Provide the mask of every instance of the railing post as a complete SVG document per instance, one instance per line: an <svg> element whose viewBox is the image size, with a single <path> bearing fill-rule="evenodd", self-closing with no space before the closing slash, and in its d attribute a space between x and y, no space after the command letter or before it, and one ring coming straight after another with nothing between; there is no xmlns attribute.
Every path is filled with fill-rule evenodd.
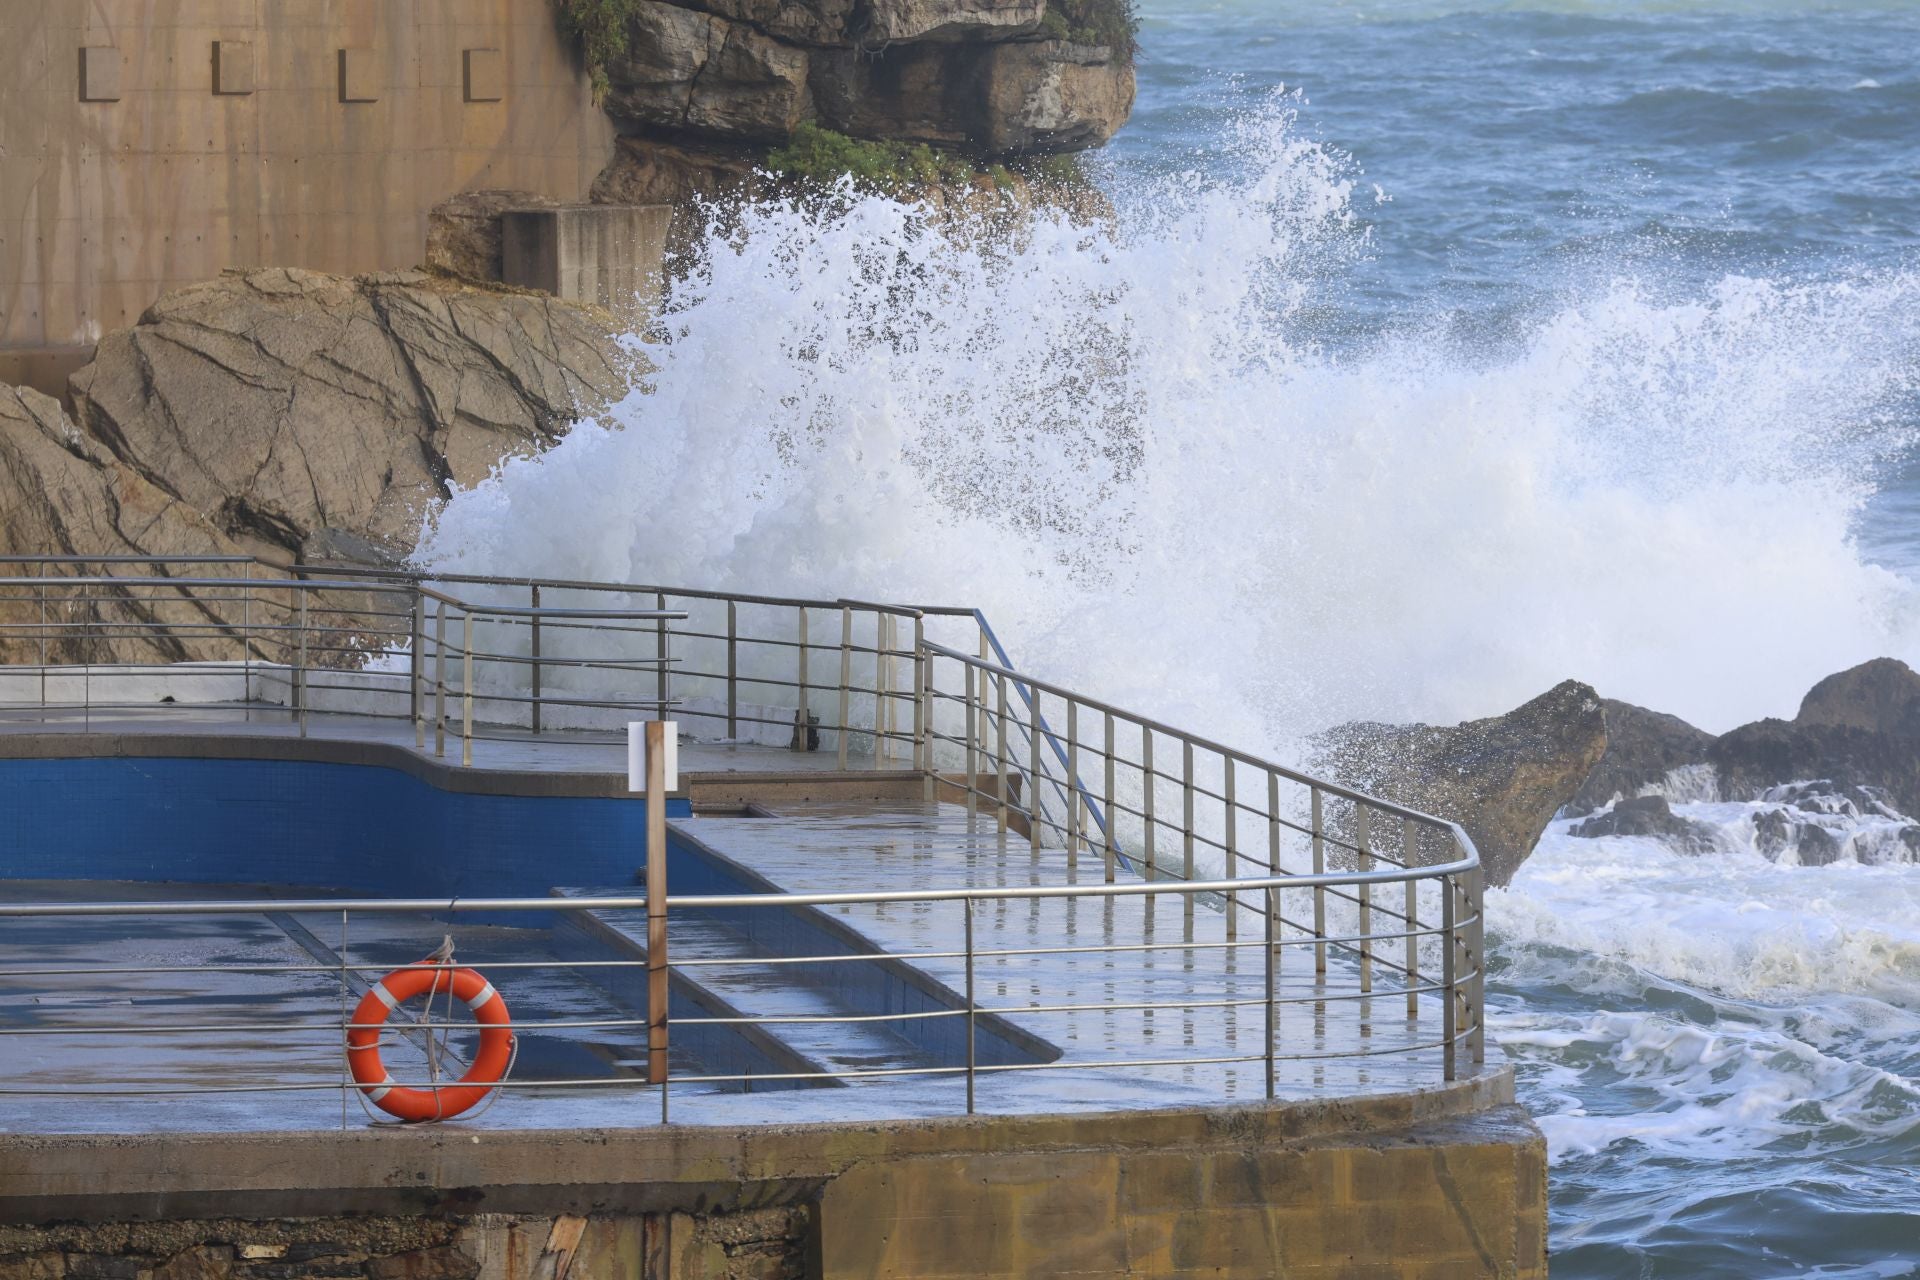
<svg viewBox="0 0 1920 1280"><path fill-rule="evenodd" d="M441 601L436 606L435 640L436 640L434 689L435 755L442 758L445 754L446 634L446 603Z"/></svg>
<svg viewBox="0 0 1920 1280"><path fill-rule="evenodd" d="M894 642L894 616L888 613L874 611L875 641L873 766L877 771L886 768L891 754L891 737L894 726L894 710L890 694L892 651Z"/></svg>
<svg viewBox="0 0 1920 1280"><path fill-rule="evenodd" d="M797 717L798 726L793 745L794 750L804 752L810 747L811 719L809 704L809 646L807 609L804 605L798 607L797 656L797 696L798 700Z"/></svg>
<svg viewBox="0 0 1920 1280"><path fill-rule="evenodd" d="M726 688L727 710L727 737L731 740L738 740L738 677L737 602L729 599L726 609Z"/></svg>
<svg viewBox="0 0 1920 1280"><path fill-rule="evenodd" d="M965 746L963 783L967 815L970 823L977 816L978 798L976 787L978 761L977 757L975 703L976 668L970 663L963 663L963 708L965 715Z"/></svg>
<svg viewBox="0 0 1920 1280"><path fill-rule="evenodd" d="M1407 1018L1417 1021L1418 1013L1417 997L1414 988L1421 984L1417 981L1419 969L1418 882L1410 877L1405 883L1406 972L1405 979L1408 987L1407 1000ZM1411 870L1418 864L1418 846L1417 831L1411 818L1402 817L1402 856L1404 868Z"/></svg>
<svg viewBox="0 0 1920 1280"><path fill-rule="evenodd" d="M1267 793L1268 823L1269 828L1267 869L1270 876L1279 876L1281 864L1281 824L1279 816L1280 798L1279 774L1269 771Z"/></svg>
<svg viewBox="0 0 1920 1280"><path fill-rule="evenodd" d="M530 620L530 641L531 675L530 683L531 703L530 727L533 735L542 734L542 625L539 611L541 607L541 587L537 584L530 584L530 604L533 611Z"/></svg>
<svg viewBox="0 0 1920 1280"><path fill-rule="evenodd" d="M1153 733L1151 727L1142 724L1142 806L1144 818L1144 843L1145 877L1150 884L1158 879L1156 849L1156 779L1153 756ZM1147 900L1150 917L1154 900L1150 894Z"/></svg>
<svg viewBox="0 0 1920 1280"><path fill-rule="evenodd" d="M916 616L914 624L914 680L915 684L914 719L915 763L923 776L923 801L931 806L938 797L935 782L933 745L931 734L932 718L933 657L925 648L924 619Z"/></svg>
<svg viewBox="0 0 1920 1280"><path fill-rule="evenodd" d="M1265 962L1265 1083L1267 1098L1274 1099L1276 1090L1277 1003L1276 998L1277 970L1281 959L1276 936L1278 912L1275 887L1270 885L1265 890L1266 906L1264 958Z"/></svg>
<svg viewBox="0 0 1920 1280"><path fill-rule="evenodd" d="M1103 862L1104 882L1110 884L1116 881L1116 825L1115 793L1116 765L1115 717L1110 711L1104 714L1104 759L1103 816Z"/></svg>
<svg viewBox="0 0 1920 1280"><path fill-rule="evenodd" d="M1372 883L1362 881L1358 887L1358 927L1360 954L1360 991L1369 994L1373 988ZM1371 848L1370 813L1365 804L1356 802L1354 824L1357 868L1363 875L1374 870Z"/></svg>
<svg viewBox="0 0 1920 1280"><path fill-rule="evenodd" d="M975 984L974 907L971 896L963 900L965 961L966 1037L966 1101L967 1115L975 1114L976 1104L976 1017Z"/></svg>
<svg viewBox="0 0 1920 1280"><path fill-rule="evenodd" d="M1028 736L1029 743L1027 812L1028 811L1030 852L1034 860L1038 860L1043 844L1042 734L1040 727L1042 720L1042 692L1037 686L1028 685L1030 699Z"/></svg>
<svg viewBox="0 0 1920 1280"><path fill-rule="evenodd" d="M658 719L646 723L643 730L646 749L646 882L648 1010L648 1081L662 1086L664 1095L668 1072L670 990L667 911L666 724Z"/></svg>
<svg viewBox="0 0 1920 1280"><path fill-rule="evenodd" d="M1078 736L1077 701L1069 696L1066 700L1067 764L1066 769L1067 806L1066 825L1067 863L1069 884L1077 881L1077 861L1081 838L1081 829L1077 740Z"/></svg>
<svg viewBox="0 0 1920 1280"><path fill-rule="evenodd" d="M1196 878L1195 863L1195 819L1194 750L1190 739L1182 740L1182 834L1183 838L1182 861L1182 877L1189 884ZM1195 907L1194 895L1190 892L1182 894L1185 924L1190 933L1193 924Z"/></svg>
<svg viewBox="0 0 1920 1280"><path fill-rule="evenodd" d="M1471 920L1465 936L1473 971L1469 985L1472 1021L1470 1033L1471 1061L1475 1067L1483 1066L1485 1059L1484 1047L1486 1026L1485 995L1486 962L1484 934L1485 919L1484 896L1484 866L1476 866L1467 873L1468 906L1471 912Z"/></svg>
<svg viewBox="0 0 1920 1280"><path fill-rule="evenodd" d="M663 615L655 621L656 643L656 720L664 720L669 713L670 693L670 641L667 619ZM655 592L655 610L664 615L667 598L665 592Z"/></svg>
<svg viewBox="0 0 1920 1280"><path fill-rule="evenodd" d="M1222 756L1223 768L1224 839L1227 879L1236 879L1240 876L1236 834L1237 824L1235 786L1236 765L1232 756ZM1237 890L1228 890L1226 907L1225 936L1230 941L1236 939L1239 898Z"/></svg>
<svg viewBox="0 0 1920 1280"><path fill-rule="evenodd" d="M412 595L410 625L410 711L415 730L416 749L424 749L425 741L423 685L424 677L424 597L416 586Z"/></svg>
<svg viewBox="0 0 1920 1280"><path fill-rule="evenodd" d="M308 732L307 666L309 659L308 613L309 592L302 588L299 593L298 631L299 639L299 660L295 680L294 697L300 737L305 738Z"/></svg>
<svg viewBox="0 0 1920 1280"><path fill-rule="evenodd" d="M1322 792L1315 786L1310 791L1311 866L1314 876L1325 875L1324 805ZM1327 934L1325 887L1317 883L1313 890L1313 916L1315 938L1315 973L1324 976L1327 972L1328 949L1325 941Z"/></svg>
<svg viewBox="0 0 1920 1280"><path fill-rule="evenodd" d="M839 693L837 719L837 766L842 772L848 768L851 667L852 639L852 608L843 605L840 652Z"/></svg>
<svg viewBox="0 0 1920 1280"><path fill-rule="evenodd" d="M1007 736L1007 699L1006 676L1002 673L996 673L994 679L996 690L997 727L996 746L998 837L1000 847L1004 849L1008 827L1010 805Z"/></svg>
<svg viewBox="0 0 1920 1280"><path fill-rule="evenodd" d="M462 616L463 625L462 686L463 721L462 734L462 766L472 766L472 749L474 702L473 614L466 610Z"/></svg>
<svg viewBox="0 0 1920 1280"><path fill-rule="evenodd" d="M1444 1080L1451 1081L1457 1078L1456 1048L1457 1028L1457 972L1458 950L1456 896L1458 886L1453 876L1447 876L1442 884L1442 929L1444 944L1442 951L1444 1001L1443 1016L1443 1050Z"/></svg>

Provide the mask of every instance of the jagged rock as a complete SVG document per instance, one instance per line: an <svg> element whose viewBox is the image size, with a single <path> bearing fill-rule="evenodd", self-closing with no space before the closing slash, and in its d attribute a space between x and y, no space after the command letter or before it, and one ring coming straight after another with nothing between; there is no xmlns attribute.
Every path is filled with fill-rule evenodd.
<svg viewBox="0 0 1920 1280"><path fill-rule="evenodd" d="M474 281L495 282L502 280L500 213L510 209L553 207L557 202L538 193L510 190L480 190L461 193L435 206L428 214L426 266Z"/></svg>
<svg viewBox="0 0 1920 1280"><path fill-rule="evenodd" d="M875 53L855 50L824 51L814 57L811 87L821 120L838 131L862 138L896 138L991 156L1077 151L1106 142L1127 118L1135 95L1132 62L1109 49L1054 40L982 44L931 42L894 46Z"/></svg>
<svg viewBox="0 0 1920 1280"><path fill-rule="evenodd" d="M131 329L110 335L70 383L81 433L155 490L179 502L235 544L292 558L324 531L361 540L392 555L408 553L428 502L484 477L504 456L546 444L626 384L611 338L621 327L605 310L537 294L469 287L416 272L346 278L290 269L240 271L166 295ZM111 538L91 535L78 540L89 553L104 550ZM11 542L15 549L43 550L45 539ZM63 505L72 520L86 504L77 498Z"/></svg>
<svg viewBox="0 0 1920 1280"><path fill-rule="evenodd" d="M1706 761L1714 737L1679 718L1613 699L1601 700L1607 733L1606 752L1577 792L1568 810L1575 814L1590 813L1610 805L1617 798L1635 796L1643 786L1660 783L1670 771Z"/></svg>
<svg viewBox="0 0 1920 1280"><path fill-rule="evenodd" d="M1667 845L1683 852L1700 853L1712 851L1716 845L1710 828L1674 814L1664 796L1654 794L1621 800L1610 809L1571 828L1570 835L1582 838L1617 836L1655 837Z"/></svg>
<svg viewBox="0 0 1920 1280"><path fill-rule="evenodd" d="M856 5L855 0L702 0L698 7L737 23L743 23L779 40L807 45L844 45L852 42Z"/></svg>
<svg viewBox="0 0 1920 1280"><path fill-rule="evenodd" d="M1046 0L874 0L869 9L867 29L861 35L868 47L919 40L1001 40L1037 32L1046 13Z"/></svg>
<svg viewBox="0 0 1920 1280"><path fill-rule="evenodd" d="M772 39L744 23L654 0L638 0L633 16L628 53L609 64L606 110L623 128L652 127L709 134L732 140L781 141L814 113L807 86L810 65L808 51Z"/></svg>
<svg viewBox="0 0 1920 1280"><path fill-rule="evenodd" d="M618 138L615 154L593 183L588 198L595 203L683 205L695 198L711 200L745 190L764 157L764 152L744 147L729 148L714 146L696 149L653 138L630 136Z"/></svg>
<svg viewBox="0 0 1920 1280"><path fill-rule="evenodd" d="M1753 818L1756 847L1767 858L1779 862L1790 850L1799 864L1809 866L1828 865L1839 860L1843 845L1834 834L1819 824L1798 820L1785 809L1763 810Z"/></svg>
<svg viewBox="0 0 1920 1280"><path fill-rule="evenodd" d="M1839 784L1829 779L1820 779L1767 789L1760 799L1783 803L1803 813L1854 818L1873 816L1899 819L1904 816L1893 805L1889 796L1877 787Z"/></svg>
<svg viewBox="0 0 1920 1280"><path fill-rule="evenodd" d="M1872 788L1899 814L1920 814L1920 750L1912 738L1835 725L1801 726L1774 718L1743 725L1714 741L1708 757L1718 776L1720 795L1729 800L1761 799L1775 788L1800 781L1825 778L1836 788Z"/></svg>
<svg viewBox="0 0 1920 1280"><path fill-rule="evenodd" d="M1793 724L1798 727L1838 727L1906 737L1920 737L1920 675L1899 659L1878 658L1820 680L1806 695Z"/></svg>
<svg viewBox="0 0 1920 1280"><path fill-rule="evenodd" d="M1599 698L1588 685L1569 680L1507 714L1450 727L1365 723L1342 726L1322 735L1315 745L1316 763L1333 775L1372 794L1460 823L1478 847L1489 885L1507 885L1553 817L1570 800L1606 750L1607 732Z"/></svg>

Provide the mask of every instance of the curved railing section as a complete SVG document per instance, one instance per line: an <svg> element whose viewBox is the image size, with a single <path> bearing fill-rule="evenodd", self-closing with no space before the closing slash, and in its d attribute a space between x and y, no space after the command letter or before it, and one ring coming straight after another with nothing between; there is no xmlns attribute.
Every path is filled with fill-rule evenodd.
<svg viewBox="0 0 1920 1280"><path fill-rule="evenodd" d="M975 610L721 593L650 585L399 572L254 560L14 557L0 566L0 727L164 715L164 704L257 717L284 713L288 731L304 733L314 717L405 722L418 749L480 765L499 744L608 745L630 720L672 716L690 741L833 755L833 767L917 777L924 801L949 801L993 857L1025 861L1028 883L906 886L877 892L667 896L670 915L809 910L851 919L901 906L958 913L946 945L761 956L760 963L819 968L898 961L933 971L956 998L924 1008L840 1016L847 1025L945 1019L964 1029L945 1060L921 1066L850 1069L781 1053L781 1019L695 998L671 1022L734 1069L678 1070L660 1090L663 1113L670 1088L762 1088L901 1077L962 1080L968 1111L983 1079L1060 1071L1200 1073L1232 1096L1274 1091L1287 1063L1397 1055L1449 1081L1484 1063L1483 880L1474 847L1459 826L1280 765L1021 672ZM372 971L345 942L349 918L406 913L644 911L641 895L625 898L158 904L0 904L0 923L82 916L314 911L340 919L342 946L312 964L244 967L246 971L330 974L346 996ZM1101 935L1009 947L977 943L975 913L1017 902L1097 905L1107 916ZM1048 1061L982 1061L975 1047L983 1017L1063 1021L1064 1035L1105 1047ZM997 1002L981 991L1019 987L1022 964L1064 983L1089 953L1134 983ZM1155 996L1150 971L1176 957L1223 962L1210 995ZM1208 1023L1185 1054L1127 1053L1158 1036L1156 1016ZM615 1010L602 1018L549 1020L548 1031L619 1036L649 1020ZM43 978L83 982L89 969L7 963L0 984ZM620 1073L592 1080L544 1079L526 1088L640 1087ZM1298 1044L1282 1027L1288 1009L1305 1009L1322 1038ZM697 987L698 969L743 961L677 954L673 967ZM646 960L615 955L586 964L606 976ZM346 1090L345 1079L313 1079L286 1088ZM341 1014L312 1025L348 1030ZM803 1012L783 1022L836 1020ZM13 1080L0 1093L40 1090Z"/></svg>

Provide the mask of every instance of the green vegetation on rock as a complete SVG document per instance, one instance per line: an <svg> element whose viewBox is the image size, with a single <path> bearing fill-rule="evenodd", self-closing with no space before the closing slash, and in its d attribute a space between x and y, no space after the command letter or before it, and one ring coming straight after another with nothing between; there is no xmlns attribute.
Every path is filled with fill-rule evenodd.
<svg viewBox="0 0 1920 1280"><path fill-rule="evenodd" d="M610 87L608 66L627 52L631 19L639 0L556 0L556 21L562 34L577 47L588 71L596 102L603 100Z"/></svg>
<svg viewBox="0 0 1920 1280"><path fill-rule="evenodd" d="M1050 0L1043 18L1043 29L1054 38L1081 44L1107 46L1129 61L1136 53L1139 22L1132 0Z"/></svg>
<svg viewBox="0 0 1920 1280"><path fill-rule="evenodd" d="M769 170L787 177L828 185L850 175L858 185L890 195L929 185L970 183L978 173L975 165L967 159L921 144L861 140L806 122L795 130L788 144L769 153L767 163Z"/></svg>

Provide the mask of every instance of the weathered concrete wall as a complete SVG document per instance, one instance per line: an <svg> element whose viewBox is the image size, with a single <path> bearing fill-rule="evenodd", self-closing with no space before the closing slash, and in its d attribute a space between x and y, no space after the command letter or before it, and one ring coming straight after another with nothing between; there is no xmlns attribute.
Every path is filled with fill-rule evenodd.
<svg viewBox="0 0 1920 1280"><path fill-rule="evenodd" d="M428 209L453 193L470 188L517 188L564 201L581 199L613 151L613 129L556 31L549 3L526 0L220 0L11 0L0 4L0 380L52 381L105 332L130 325L163 291L242 265L299 266L347 274L412 266L423 260Z"/></svg>
<svg viewBox="0 0 1920 1280"><path fill-rule="evenodd" d="M1171 1111L727 1128L677 1125L617 1130L528 1132L457 1126L320 1133L0 1137L0 1224L0 1268L3 1280L83 1280L80 1271L36 1270L26 1259L74 1249L114 1251L35 1234L34 1223L173 1223L190 1246L196 1221L396 1216L466 1221L475 1214L639 1222L667 1239L634 1269L574 1269L572 1275L694 1280L797 1274L839 1277L1312 1276L1529 1280L1545 1276L1545 1144L1512 1098L1512 1073L1499 1069L1448 1087L1398 1094ZM444 1276L449 1280L557 1280L549 1249L500 1247L486 1256L519 1259L483 1274L468 1246L448 1232L438 1268L363 1268L370 1280Z"/></svg>
<svg viewBox="0 0 1920 1280"><path fill-rule="evenodd" d="M528 1280L797 1280L807 1274L813 1212L803 1206L702 1217L684 1214L376 1216L266 1220L206 1219L160 1222L66 1223L37 1227L0 1227L0 1280Z"/></svg>
<svg viewBox="0 0 1920 1280"><path fill-rule="evenodd" d="M646 310L659 298L660 276L673 210L665 205L585 205L505 211L500 218L502 280L512 285L545 291L562 298L600 304L619 314L631 316Z"/></svg>

